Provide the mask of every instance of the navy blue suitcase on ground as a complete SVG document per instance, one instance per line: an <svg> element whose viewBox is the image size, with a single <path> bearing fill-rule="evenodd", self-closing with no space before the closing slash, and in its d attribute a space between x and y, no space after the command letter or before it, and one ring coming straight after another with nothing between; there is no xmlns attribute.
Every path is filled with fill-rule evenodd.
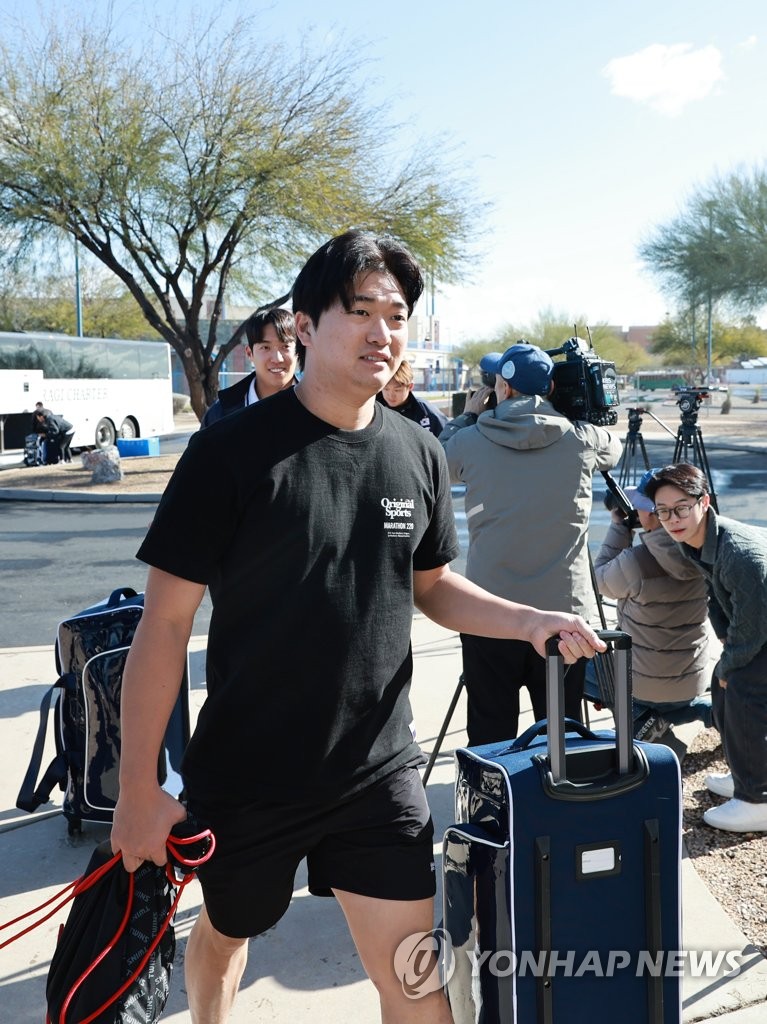
<svg viewBox="0 0 767 1024"><path fill-rule="evenodd" d="M626 633L600 633L613 642L616 667L616 732L595 732L564 718L564 666L554 638L547 646L547 722L538 723L513 742L457 750L456 821L444 838L444 878L445 978L455 1024L595 1024L611 1020L627 1024L679 1024L681 1020L681 805L681 779L678 761L669 747L632 740L630 638Z"/></svg>

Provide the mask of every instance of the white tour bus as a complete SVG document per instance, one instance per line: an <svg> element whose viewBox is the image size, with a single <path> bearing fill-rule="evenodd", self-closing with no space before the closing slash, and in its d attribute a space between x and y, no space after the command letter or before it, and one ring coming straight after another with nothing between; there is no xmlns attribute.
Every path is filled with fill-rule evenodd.
<svg viewBox="0 0 767 1024"><path fill-rule="evenodd" d="M47 409L71 422L75 430L72 447L108 447L118 438L136 438L171 433L173 429L173 408L170 348L167 343L116 339L78 338L54 334L0 332L0 450L23 447L23 437L31 432L32 413L36 402L41 401Z"/></svg>

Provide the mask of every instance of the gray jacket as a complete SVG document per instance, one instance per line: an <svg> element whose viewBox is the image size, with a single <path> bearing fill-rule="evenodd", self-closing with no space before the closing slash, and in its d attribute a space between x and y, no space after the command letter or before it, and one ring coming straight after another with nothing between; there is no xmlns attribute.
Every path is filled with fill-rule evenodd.
<svg viewBox="0 0 767 1024"><path fill-rule="evenodd" d="M466 513L470 538L466 576L495 595L543 609L573 611L596 623L596 603L591 582L587 550L587 530L591 506L592 473L613 467L620 458L622 444L605 429L582 422L572 422L556 411L548 400L536 396L509 398L468 425L472 417L463 416L447 426L441 437L453 481L466 483Z"/></svg>
<svg viewBox="0 0 767 1024"><path fill-rule="evenodd" d="M711 622L717 635L723 642L723 652L716 671L720 678L728 679L732 672L749 664L767 644L767 530L721 516L709 507L704 543L700 551L683 543L679 545L685 556L697 565L709 584L710 602L709 611Z"/></svg>
<svg viewBox="0 0 767 1024"><path fill-rule="evenodd" d="M612 522L594 564L600 594L617 599L618 627L632 635L633 690L637 699L653 703L689 701L706 690L710 680L710 657L707 586L698 569L686 559L670 536L662 528L639 534L637 544L632 545L632 532L625 526Z"/></svg>

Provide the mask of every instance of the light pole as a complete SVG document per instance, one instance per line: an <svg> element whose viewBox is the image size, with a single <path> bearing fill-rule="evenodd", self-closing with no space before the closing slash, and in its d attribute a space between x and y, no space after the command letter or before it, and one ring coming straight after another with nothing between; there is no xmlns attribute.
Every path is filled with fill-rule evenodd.
<svg viewBox="0 0 767 1024"><path fill-rule="evenodd" d="M74 241L75 259L75 294L76 316L76 337L83 337L82 328L82 304L79 260L79 248L76 236Z"/></svg>
<svg viewBox="0 0 767 1024"><path fill-rule="evenodd" d="M707 205L708 209L709 254L709 275L707 297L707 364L706 385L711 388L712 356L712 295L710 262L712 255L711 249L712 237L712 223L713 203L709 202Z"/></svg>

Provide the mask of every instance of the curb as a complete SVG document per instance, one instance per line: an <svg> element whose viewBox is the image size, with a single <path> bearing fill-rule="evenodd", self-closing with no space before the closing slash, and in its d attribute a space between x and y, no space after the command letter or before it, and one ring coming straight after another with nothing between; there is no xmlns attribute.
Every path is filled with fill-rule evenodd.
<svg viewBox="0 0 767 1024"><path fill-rule="evenodd" d="M81 492L83 491L36 490L20 488L0 488L0 501L17 501L75 503L148 503L157 504L161 497L161 493L138 493L122 492L114 494Z"/></svg>

